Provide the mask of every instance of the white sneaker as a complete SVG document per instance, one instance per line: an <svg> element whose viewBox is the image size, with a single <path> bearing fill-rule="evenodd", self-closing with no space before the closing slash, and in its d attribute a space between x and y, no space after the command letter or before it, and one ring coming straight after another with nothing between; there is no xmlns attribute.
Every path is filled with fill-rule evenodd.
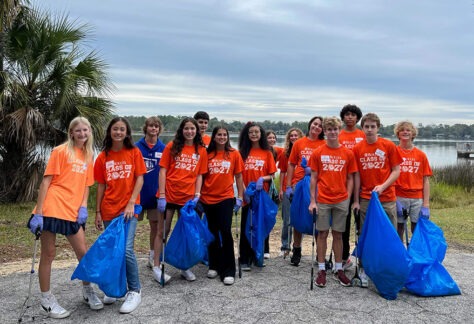
<svg viewBox="0 0 474 324"><path fill-rule="evenodd" d="M225 277L223 281L224 284L227 285L233 285L234 283L234 277L232 277L228 276L230 277Z"/></svg>
<svg viewBox="0 0 474 324"><path fill-rule="evenodd" d="M264 259L270 259L271 256L270 253L264 253Z"/></svg>
<svg viewBox="0 0 474 324"><path fill-rule="evenodd" d="M353 265L353 263L350 258L346 260L343 260L343 269L344 271L352 267Z"/></svg>
<svg viewBox="0 0 474 324"><path fill-rule="evenodd" d="M153 275L155 280L161 284L161 280L162 272L160 268L161 267L155 266L153 268ZM171 276L165 273L164 276L164 283L166 284L171 278Z"/></svg>
<svg viewBox="0 0 474 324"><path fill-rule="evenodd" d="M92 286L88 285L89 286L83 286L83 296L84 300L89 306L92 310L99 310L103 308L104 306L103 304L97 296Z"/></svg>
<svg viewBox="0 0 474 324"><path fill-rule="evenodd" d="M115 303L116 299L117 298L106 296L108 295L104 295L103 303L106 305L109 305Z"/></svg>
<svg viewBox="0 0 474 324"><path fill-rule="evenodd" d="M212 279L217 277L218 275L217 271L209 269L207 275L208 278Z"/></svg>
<svg viewBox="0 0 474 324"><path fill-rule="evenodd" d="M141 302L141 292L132 291L128 291L124 302L120 308L120 313L130 313L136 309Z"/></svg>
<svg viewBox="0 0 474 324"><path fill-rule="evenodd" d="M188 281L195 281L196 279L195 275L189 270L182 270L181 272L181 276L185 278Z"/></svg>
<svg viewBox="0 0 474 324"><path fill-rule="evenodd" d="M51 294L47 297L41 297L40 300L42 308L47 312L49 317L58 319L65 318L69 316L70 316L70 312L66 310L58 304L58 303L54 295Z"/></svg>
<svg viewBox="0 0 474 324"><path fill-rule="evenodd" d="M285 256L285 251L281 251L279 255L280 256Z"/></svg>
<svg viewBox="0 0 474 324"><path fill-rule="evenodd" d="M361 287L364 288L368 288L368 277L364 270L362 268L360 273L361 283Z"/></svg>

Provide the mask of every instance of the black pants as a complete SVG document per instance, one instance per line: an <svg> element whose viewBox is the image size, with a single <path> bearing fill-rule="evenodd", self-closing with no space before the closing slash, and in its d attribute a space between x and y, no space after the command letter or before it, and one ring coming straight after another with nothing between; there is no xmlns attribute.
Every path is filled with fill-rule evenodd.
<svg viewBox="0 0 474 324"><path fill-rule="evenodd" d="M211 233L214 235L215 239L209 246L208 250L209 254L209 269L217 271L222 281L226 277L235 277L235 268L234 243L231 230L232 224L234 200L233 197L222 201L216 204L203 204L204 209L208 222L208 227Z"/></svg>
<svg viewBox="0 0 474 324"><path fill-rule="evenodd" d="M346 225L345 230L342 234L343 250L342 255L342 259L346 261L349 257L350 253L350 242L351 224L351 216L352 212L351 207L353 203L353 196L351 196L350 201L348 213L346 220Z"/></svg>
<svg viewBox="0 0 474 324"><path fill-rule="evenodd" d="M255 253L251 248L250 243L247 238L245 234L246 225L249 211L249 205L247 205L242 208L241 219L240 243L240 260L241 264L248 264L250 265L255 259Z"/></svg>

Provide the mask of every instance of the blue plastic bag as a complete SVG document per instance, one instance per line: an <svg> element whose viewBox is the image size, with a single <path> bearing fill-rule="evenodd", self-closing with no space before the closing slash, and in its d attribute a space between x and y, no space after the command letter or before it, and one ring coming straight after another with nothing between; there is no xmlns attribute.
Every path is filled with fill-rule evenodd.
<svg viewBox="0 0 474 324"><path fill-rule="evenodd" d="M126 294L127 290L126 268L125 259L125 247L130 223L124 220L122 213L120 216L116 217L99 237L83 257L72 275L71 280L76 279L96 283L105 294L110 297L121 298Z"/></svg>
<svg viewBox="0 0 474 324"><path fill-rule="evenodd" d="M189 200L181 210L181 215L176 223L174 229L166 246L165 253L165 262L181 270L187 270L203 260L207 251L208 246L215 238L203 223L194 209L196 204Z"/></svg>
<svg viewBox="0 0 474 324"><path fill-rule="evenodd" d="M313 234L313 218L311 214L308 209L311 201L310 188L310 184L311 176L305 176L295 185L295 192L291 203L290 212L290 225L294 227L299 233L311 235ZM304 168L308 165L307 164L305 157L300 165ZM316 229L315 233L319 232Z"/></svg>
<svg viewBox="0 0 474 324"><path fill-rule="evenodd" d="M408 253L412 259L413 267L409 276L405 284L406 289L415 294L422 296L433 296L454 295L461 294L459 288L447 271L441 264L444 259L447 247L443 232L439 227L428 219L420 217L409 246Z"/></svg>
<svg viewBox="0 0 474 324"><path fill-rule="evenodd" d="M372 192L372 194L359 240L358 245L361 259L366 273L374 283L381 296L390 300L396 299L398 293L403 287L409 275L411 267L411 260L408 253L388 217L383 209L376 192Z"/></svg>
<svg viewBox="0 0 474 324"><path fill-rule="evenodd" d="M278 211L278 206L274 203L265 190L256 191L256 186L255 182L250 182L246 190L246 194L251 198L251 206L250 206L246 224L245 234L250 244L251 242L251 247L255 252L257 266L261 267L263 266L264 252L264 240L268 237L276 222L276 215ZM252 232L251 229L251 223L252 225Z"/></svg>

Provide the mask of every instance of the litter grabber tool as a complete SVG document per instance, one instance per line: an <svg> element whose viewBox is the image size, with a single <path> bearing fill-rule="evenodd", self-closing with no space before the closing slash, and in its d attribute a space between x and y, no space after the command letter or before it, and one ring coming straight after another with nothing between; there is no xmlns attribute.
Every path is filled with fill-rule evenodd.
<svg viewBox="0 0 474 324"><path fill-rule="evenodd" d="M313 226L312 245L312 253L311 272L311 279L310 290L313 290L314 282L314 260L315 240L315 235L316 217L316 210L314 207L312 213L313 222Z"/></svg>

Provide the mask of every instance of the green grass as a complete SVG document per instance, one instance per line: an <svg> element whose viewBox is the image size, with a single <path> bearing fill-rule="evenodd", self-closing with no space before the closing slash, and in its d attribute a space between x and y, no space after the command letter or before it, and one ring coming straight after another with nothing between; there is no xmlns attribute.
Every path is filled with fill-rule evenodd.
<svg viewBox="0 0 474 324"><path fill-rule="evenodd" d="M433 173L432 180L436 183L442 183L459 187L464 188L467 192L471 192L474 185L474 166L469 163L459 163L461 164L452 165L433 169Z"/></svg>

